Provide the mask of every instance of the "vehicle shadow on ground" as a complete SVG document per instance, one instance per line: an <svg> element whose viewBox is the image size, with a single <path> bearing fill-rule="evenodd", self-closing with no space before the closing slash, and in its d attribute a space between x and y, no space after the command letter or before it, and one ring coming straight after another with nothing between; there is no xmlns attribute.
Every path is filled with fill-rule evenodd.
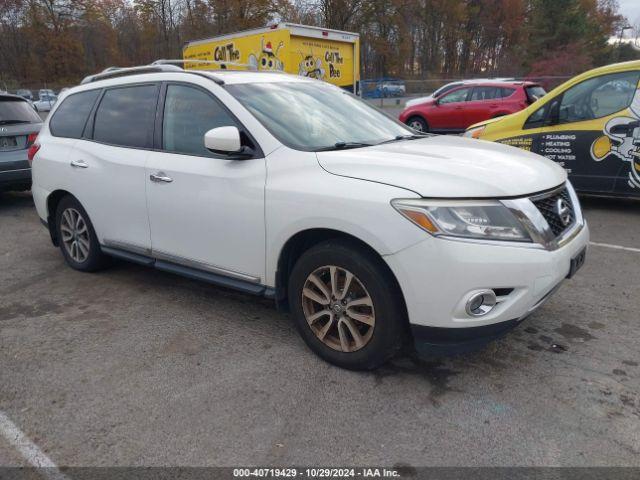
<svg viewBox="0 0 640 480"><path fill-rule="evenodd" d="M613 211L636 214L640 215L640 199L628 198L600 197L580 195L579 197L582 208L589 210L600 210Z"/></svg>
<svg viewBox="0 0 640 480"><path fill-rule="evenodd" d="M226 317L223 322L241 338L245 338L249 332L271 344L284 341L290 344L295 343L310 356L315 356L304 344L297 332L289 312L279 311L272 300L193 280L115 259L110 268L102 273L117 277L117 281L144 286L144 292L151 291L171 302L170 296L177 291L189 295L195 311L219 305L222 300L226 305L225 310L248 312L246 316L260 318L260 322L248 321L241 317ZM537 353L528 348L528 343L520 337L521 333L512 332L502 339L476 351L450 356L419 357L413 348L412 341L408 336L402 349L388 362L376 370L355 373L364 377L372 377L377 387L387 379L402 377L410 377L422 380L431 385L430 401L432 405L439 406L441 397L450 392L461 392L449 383L459 375L465 376L471 371L487 372L487 376L501 370L516 370L527 367L536 360L532 357ZM340 372L340 368L328 365L328 368Z"/></svg>

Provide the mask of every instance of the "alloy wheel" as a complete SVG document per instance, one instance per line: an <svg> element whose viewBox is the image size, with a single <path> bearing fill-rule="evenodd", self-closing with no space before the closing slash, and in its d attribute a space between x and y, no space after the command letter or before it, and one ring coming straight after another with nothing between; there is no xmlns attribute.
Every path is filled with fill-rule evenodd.
<svg viewBox="0 0 640 480"><path fill-rule="evenodd" d="M83 263L88 258L90 250L90 242L89 231L86 223L79 211L73 208L68 208L63 211L61 218L60 227L62 241L66 251L73 260L78 263Z"/></svg>
<svg viewBox="0 0 640 480"><path fill-rule="evenodd" d="M375 313L372 298L360 280L351 272L341 267L331 265L318 268L307 277L302 290L302 307L308 325L319 340L332 349L344 352L353 352L359 350L368 344L372 337L375 325Z"/></svg>
<svg viewBox="0 0 640 480"><path fill-rule="evenodd" d="M423 131L423 127L421 122L416 120L409 122L409 127L413 129L414 130L422 132Z"/></svg>

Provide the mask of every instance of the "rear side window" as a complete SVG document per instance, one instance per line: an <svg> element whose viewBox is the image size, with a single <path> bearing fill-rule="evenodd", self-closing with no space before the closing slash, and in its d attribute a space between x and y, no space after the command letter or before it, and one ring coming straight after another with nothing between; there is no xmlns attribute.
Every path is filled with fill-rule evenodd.
<svg viewBox="0 0 640 480"><path fill-rule="evenodd" d="M513 88L507 88L503 87L501 88L500 89L500 94L501 98L507 98L514 94L514 92L517 90Z"/></svg>
<svg viewBox="0 0 640 480"><path fill-rule="evenodd" d="M474 87L471 98L471 101L477 101L490 100L495 99L500 97L500 87L484 86L481 87Z"/></svg>
<svg viewBox="0 0 640 480"><path fill-rule="evenodd" d="M68 96L57 109L50 121L50 130L53 136L81 139L86 122L95 102L99 95L100 90L89 91L78 93Z"/></svg>
<svg viewBox="0 0 640 480"><path fill-rule="evenodd" d="M211 129L224 126L237 126L234 120L220 104L205 92L196 88L180 85L168 85L167 90L164 111L163 134L163 149L172 152L206 156L213 156L204 146L204 134Z"/></svg>
<svg viewBox="0 0 640 480"><path fill-rule="evenodd" d="M139 85L133 86L116 88L105 91L104 95L98 107L95 117L93 139L100 142L121 146L139 148L151 147L152 143L152 136L158 92L157 85Z"/></svg>
<svg viewBox="0 0 640 480"><path fill-rule="evenodd" d="M0 125L27 123L37 123L42 122L40 117L30 105L24 100L12 97L4 97L0 96Z"/></svg>

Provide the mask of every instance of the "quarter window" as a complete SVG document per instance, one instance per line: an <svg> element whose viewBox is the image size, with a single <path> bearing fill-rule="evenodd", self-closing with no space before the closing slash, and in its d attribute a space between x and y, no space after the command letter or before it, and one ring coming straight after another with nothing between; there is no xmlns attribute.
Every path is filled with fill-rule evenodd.
<svg viewBox="0 0 640 480"><path fill-rule="evenodd" d="M78 139L82 137L83 132L87 119L101 90L92 90L71 95L67 97L57 109L50 122L50 128L51 132L54 136Z"/></svg>
<svg viewBox="0 0 640 480"><path fill-rule="evenodd" d="M150 147L152 142L152 136L158 89L156 85L138 85L111 89L106 91L97 110L94 125L94 140L115 145L140 148Z"/></svg>
<svg viewBox="0 0 640 480"><path fill-rule="evenodd" d="M182 85L169 85L167 88L164 112L162 144L165 151L196 155L215 156L204 147L204 134L211 129L224 126L236 126L236 123L229 113L214 99L207 93L199 89Z"/></svg>
<svg viewBox="0 0 640 480"><path fill-rule="evenodd" d="M471 88L461 88L443 96L439 99L439 103L442 104L454 103L465 102L469 92Z"/></svg>
<svg viewBox="0 0 640 480"><path fill-rule="evenodd" d="M507 98L514 94L514 93L516 90L517 89L501 87L503 88L500 88L500 94L501 98Z"/></svg>

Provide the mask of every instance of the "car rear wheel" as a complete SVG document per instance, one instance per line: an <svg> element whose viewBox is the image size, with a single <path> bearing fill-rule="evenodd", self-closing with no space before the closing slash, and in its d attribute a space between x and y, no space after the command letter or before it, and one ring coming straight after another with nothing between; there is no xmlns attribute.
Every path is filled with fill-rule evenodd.
<svg viewBox="0 0 640 480"><path fill-rule="evenodd" d="M91 222L85 210L75 198L68 196L62 199L58 205L56 212L56 231L59 245L66 262L74 269L87 272L97 271L105 266L107 258L102 252Z"/></svg>
<svg viewBox="0 0 640 480"><path fill-rule="evenodd" d="M289 284L289 297L296 325L307 345L324 360L344 368L359 370L374 369L386 361L401 347L406 317L404 304L395 284L381 262L354 244L340 241L329 241L313 247L302 255L293 268Z"/></svg>
<svg viewBox="0 0 640 480"><path fill-rule="evenodd" d="M417 131L422 132L428 132L429 130L428 124L423 118L419 117L415 116L417 117L412 117L407 120L406 124L411 128Z"/></svg>

